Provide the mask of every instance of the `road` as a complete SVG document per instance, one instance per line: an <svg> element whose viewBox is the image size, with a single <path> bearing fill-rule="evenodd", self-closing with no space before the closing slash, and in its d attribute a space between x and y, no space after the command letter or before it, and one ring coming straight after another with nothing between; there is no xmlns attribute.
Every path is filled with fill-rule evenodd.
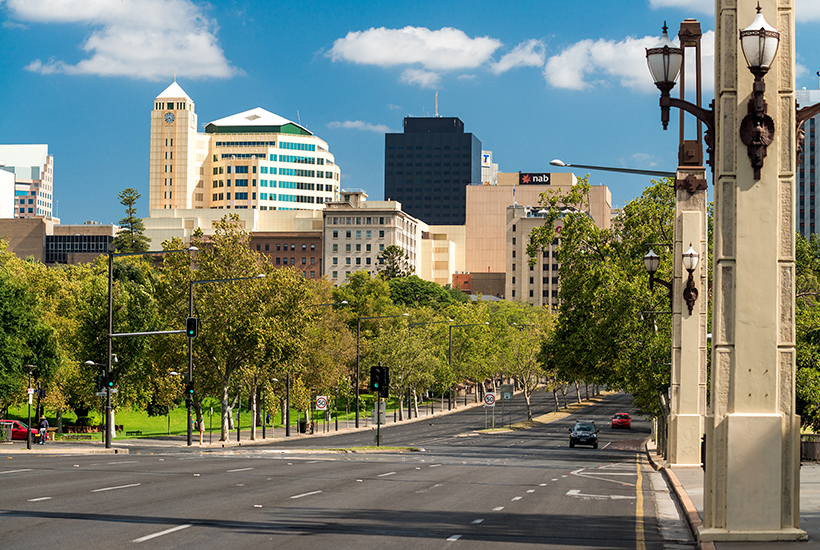
<svg viewBox="0 0 820 550"><path fill-rule="evenodd" d="M315 446L340 447L372 442L372 431L203 452L176 447L132 447L130 455L102 455L38 457L16 455L0 467L0 548L96 549L101 548L246 548L331 549L410 548L415 550L449 548L629 548L637 549L690 548L659 475L648 467L638 447L650 430L647 421L635 420L632 430L614 431L609 428L610 415L629 409L627 396L618 393L579 413L601 427L600 449L567 447L571 417L525 430L488 434L475 431L483 427L483 409L474 409L439 418L383 429L390 445L422 446L421 452L353 453L324 453Z"/></svg>

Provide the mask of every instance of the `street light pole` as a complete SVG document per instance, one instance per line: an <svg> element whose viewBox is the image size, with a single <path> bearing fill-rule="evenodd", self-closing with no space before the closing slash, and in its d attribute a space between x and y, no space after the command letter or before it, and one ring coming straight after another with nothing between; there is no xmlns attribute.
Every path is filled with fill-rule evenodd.
<svg viewBox="0 0 820 550"><path fill-rule="evenodd" d="M405 314L381 316L358 317L357 322L356 360L357 358L355 377L355 390L356 402L355 427L359 428L360 406L359 400L360 392L359 386L360 366L360 339L361 321L366 320L392 318L409 316L409 312Z"/></svg>
<svg viewBox="0 0 820 550"><path fill-rule="evenodd" d="M597 170L642 175L661 177L677 177L675 172L658 171L637 169L608 167L565 163L559 159L550 160L550 165L569 168L574 167L595 170Z"/></svg>
<svg viewBox="0 0 820 550"><path fill-rule="evenodd" d="M32 388L32 372L35 367L34 365L26 365L28 368L28 389L27 393L28 405L28 425L26 441L27 441L27 449L30 450L31 448L31 408L32 394L30 393Z"/></svg>

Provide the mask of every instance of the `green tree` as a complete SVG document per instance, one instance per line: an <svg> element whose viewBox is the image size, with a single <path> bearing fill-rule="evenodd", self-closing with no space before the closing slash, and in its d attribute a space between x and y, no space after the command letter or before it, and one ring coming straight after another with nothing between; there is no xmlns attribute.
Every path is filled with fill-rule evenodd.
<svg viewBox="0 0 820 550"><path fill-rule="evenodd" d="M415 275L392 278L387 281L390 288L390 296L394 304L409 307L429 307L439 309L456 302L452 295L443 287L432 281L426 281Z"/></svg>
<svg viewBox="0 0 820 550"><path fill-rule="evenodd" d="M136 214L136 202L141 196L139 192L132 188L126 188L118 194L119 201L125 208L126 216L118 221L121 229L113 241L113 245L116 251L121 252L143 252L148 250L150 241L144 234L145 227L142 221Z"/></svg>
<svg viewBox="0 0 820 550"><path fill-rule="evenodd" d="M385 248L378 257L379 263L377 267L379 274L383 279L388 280L398 277L408 277L413 274L414 268L410 262L409 256L397 245L390 245Z"/></svg>

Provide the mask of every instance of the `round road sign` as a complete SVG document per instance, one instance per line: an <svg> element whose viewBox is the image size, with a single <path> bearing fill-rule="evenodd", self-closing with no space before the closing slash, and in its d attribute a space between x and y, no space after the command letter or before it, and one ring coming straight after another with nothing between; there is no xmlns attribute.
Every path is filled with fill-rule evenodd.
<svg viewBox="0 0 820 550"><path fill-rule="evenodd" d="M327 397L325 396L317 396L316 399L316 409L319 410L327 410Z"/></svg>
<svg viewBox="0 0 820 550"><path fill-rule="evenodd" d="M484 398L484 402L485 406L492 407L495 405L496 397L495 393L491 392L489 392L485 394Z"/></svg>

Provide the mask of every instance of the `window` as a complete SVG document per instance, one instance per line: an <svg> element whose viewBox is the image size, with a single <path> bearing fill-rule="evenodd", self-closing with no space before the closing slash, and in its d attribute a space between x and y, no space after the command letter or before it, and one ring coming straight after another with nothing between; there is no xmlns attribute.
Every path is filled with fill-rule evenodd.
<svg viewBox="0 0 820 550"><path fill-rule="evenodd" d="M516 232L516 226L514 223L512 227L512 232Z"/></svg>
<svg viewBox="0 0 820 550"><path fill-rule="evenodd" d="M512 239L512 245L516 245L516 239L514 236Z"/></svg>
<svg viewBox="0 0 820 550"><path fill-rule="evenodd" d="M278 244L276 246L276 251L280 251L280 246L282 245ZM335 244L334 247L336 246Z"/></svg>
<svg viewBox="0 0 820 550"><path fill-rule="evenodd" d="M515 258L516 256L516 252L514 249L512 252L512 257Z"/></svg>
<svg viewBox="0 0 820 550"><path fill-rule="evenodd" d="M336 238L338 238L338 230L334 230L332 233L332 237L335 239Z"/></svg>
<svg viewBox="0 0 820 550"><path fill-rule="evenodd" d="M384 230L379 230L379 238L384 238L384 234L385 234Z"/></svg>
<svg viewBox="0 0 820 550"><path fill-rule="evenodd" d="M513 275L512 280L512 284L515 284L516 283L516 279Z"/></svg>
<svg viewBox="0 0 820 550"><path fill-rule="evenodd" d="M332 260L332 265L338 265L338 259L337 257L333 257Z"/></svg>
<svg viewBox="0 0 820 550"><path fill-rule="evenodd" d="M366 238L370 239L372 236L372 231L370 230L366 230L366 234L365 232Z"/></svg>
<svg viewBox="0 0 820 550"><path fill-rule="evenodd" d="M332 252L338 252L338 244L335 244L335 242L332 246Z"/></svg>
<svg viewBox="0 0 820 550"><path fill-rule="evenodd" d="M531 298L535 297L534 296L533 290L530 290L529 293L529 297Z"/></svg>
<svg viewBox="0 0 820 550"><path fill-rule="evenodd" d="M348 257L346 258L345 259L345 264L347 265L351 265L351 259L352 258Z"/></svg>
<svg viewBox="0 0 820 550"><path fill-rule="evenodd" d="M283 265L287 265L288 264L288 260L287 257L284 257L283 260Z"/></svg>
<svg viewBox="0 0 820 550"><path fill-rule="evenodd" d="M366 244L366 251L369 252L371 251L371 244Z"/></svg>
<svg viewBox="0 0 820 550"><path fill-rule="evenodd" d="M338 278L338 271L333 271L332 273L332 277L335 279Z"/></svg>
<svg viewBox="0 0 820 550"><path fill-rule="evenodd" d="M512 271L516 271L516 264L513 263L512 266Z"/></svg>
<svg viewBox="0 0 820 550"><path fill-rule="evenodd" d="M530 277L529 279L529 283L530 285L534 284L534 277Z"/></svg>
<svg viewBox="0 0 820 550"><path fill-rule="evenodd" d="M366 259L366 265L371 265L371 259L372 258L368 257Z"/></svg>
<svg viewBox="0 0 820 550"><path fill-rule="evenodd" d="M270 246L267 242L265 245L265 251L269 251L270 250Z"/></svg>
<svg viewBox="0 0 820 550"><path fill-rule="evenodd" d="M361 265L361 259L362 258L358 257L356 259L356 265Z"/></svg>
<svg viewBox="0 0 820 550"><path fill-rule="evenodd" d="M261 244L257 244L256 247L257 251L261 251Z"/></svg>
<svg viewBox="0 0 820 550"><path fill-rule="evenodd" d="M313 257L310 258L310 263L311 265L315 265L315 258Z"/></svg>
<svg viewBox="0 0 820 550"><path fill-rule="evenodd" d="M315 271L310 271L310 278L315 278Z"/></svg>
<svg viewBox="0 0 820 550"><path fill-rule="evenodd" d="M305 244L300 245L302 246L302 251L306 251L307 249L307 245Z"/></svg>
<svg viewBox="0 0 820 550"><path fill-rule="evenodd" d="M303 257L301 258L302 262L301 260L302 265L306 265L307 264L307 260L306 257Z"/></svg>
<svg viewBox="0 0 820 550"><path fill-rule="evenodd" d="M352 245L350 244L346 244L345 247L345 251L349 253L351 250Z"/></svg>
<svg viewBox="0 0 820 550"><path fill-rule="evenodd" d="M357 239L361 239L362 232L360 231L362 230L356 230L356 237Z"/></svg>
<svg viewBox="0 0 820 550"><path fill-rule="evenodd" d="M278 257L277 256L275 264L276 263L278 266L280 263L280 258Z"/></svg>
<svg viewBox="0 0 820 550"><path fill-rule="evenodd" d="M315 251L315 244L311 244L310 246L310 250L313 251Z"/></svg>
<svg viewBox="0 0 820 550"><path fill-rule="evenodd" d="M356 249L356 252L361 252L361 244L357 244L355 245Z"/></svg>
<svg viewBox="0 0 820 550"><path fill-rule="evenodd" d="M350 239L352 234L351 230L347 230L346 233L346 238Z"/></svg>

